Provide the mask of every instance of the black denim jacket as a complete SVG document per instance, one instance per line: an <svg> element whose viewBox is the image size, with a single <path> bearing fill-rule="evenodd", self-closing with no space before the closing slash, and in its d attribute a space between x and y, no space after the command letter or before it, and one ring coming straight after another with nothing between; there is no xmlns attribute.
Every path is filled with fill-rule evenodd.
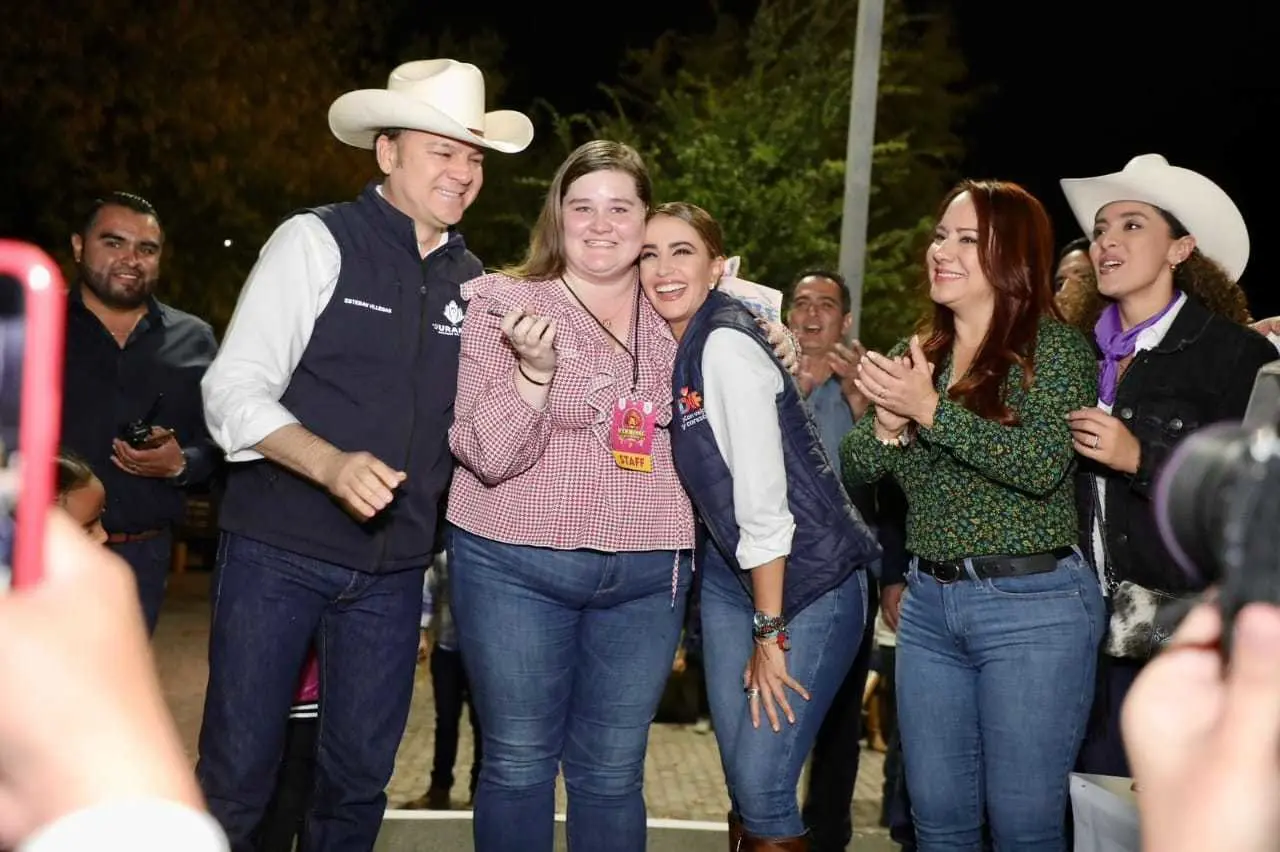
<svg viewBox="0 0 1280 852"><path fill-rule="evenodd" d="M1280 357L1272 344L1257 332L1209 312L1203 305L1189 296L1159 346L1137 354L1121 379L1112 412L1133 432L1141 446L1141 461L1136 475L1123 474L1082 457L1077 476L1077 500L1081 547L1090 562L1094 562L1092 535L1097 474L1106 478L1104 540L1110 565L1107 575L1111 582L1128 580L1148 588L1174 593L1198 590L1198 584L1177 566L1157 532L1152 500L1157 479L1174 447L1196 429L1221 421L1239 420L1244 415L1258 368ZM1204 566L1208 577L1212 566Z"/></svg>

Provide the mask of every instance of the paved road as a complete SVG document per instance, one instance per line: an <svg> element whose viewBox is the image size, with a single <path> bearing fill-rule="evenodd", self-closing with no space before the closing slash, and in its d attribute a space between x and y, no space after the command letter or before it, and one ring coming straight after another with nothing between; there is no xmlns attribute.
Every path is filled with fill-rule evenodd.
<svg viewBox="0 0 1280 852"><path fill-rule="evenodd" d="M696 733L689 726L654 724L647 754L645 795L649 814L655 820L687 820L722 823L728 806L714 735ZM189 754L194 759L207 672L208 604L208 573L191 571L172 578L168 599L154 639L155 653L165 691ZM388 791L390 807L395 808L425 791L433 744L434 704L426 665L418 669L410 718ZM458 839L470 833L465 823L409 812L390 822L379 849L433 849L424 838L435 837L440 849L465 849ZM855 823L867 840L853 844L856 849L872 852L895 849L876 824L882 775L882 755L864 750L854 806ZM681 849L690 852L724 848L724 833L655 828L651 833L650 850ZM455 807L464 807L471 754L471 730L464 713L454 793ZM564 814L564 791L561 783L557 797L558 812Z"/></svg>

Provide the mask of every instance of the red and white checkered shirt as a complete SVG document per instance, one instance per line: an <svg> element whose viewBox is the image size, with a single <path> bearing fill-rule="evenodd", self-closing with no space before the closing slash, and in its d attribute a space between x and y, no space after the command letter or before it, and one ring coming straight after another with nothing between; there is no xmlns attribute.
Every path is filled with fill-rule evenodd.
<svg viewBox="0 0 1280 852"><path fill-rule="evenodd" d="M671 379L677 345L667 325L642 295L635 338L640 381L632 393L633 364L629 354L617 350L607 333L553 281L526 282L493 273L466 283L461 294L470 301L462 328L458 391L449 444L460 463L454 474L447 515L450 522L474 534L506 543L564 549L592 549L606 552L691 549L694 543L693 510L674 469L668 432L672 407ZM557 368L545 408L539 412L522 399L514 385L516 358L490 309L503 313L515 308L556 319ZM652 449L654 469L649 474L620 469L610 451L609 434L613 406L623 395L653 402L658 414Z"/></svg>

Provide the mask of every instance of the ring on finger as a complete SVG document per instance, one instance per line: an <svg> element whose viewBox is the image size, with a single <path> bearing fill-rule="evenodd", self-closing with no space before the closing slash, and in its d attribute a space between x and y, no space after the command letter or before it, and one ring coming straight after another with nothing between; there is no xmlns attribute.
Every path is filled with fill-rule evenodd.
<svg viewBox="0 0 1280 852"><path fill-rule="evenodd" d="M759 688L751 687L746 690L746 694L749 699L757 698L760 694Z"/></svg>
<svg viewBox="0 0 1280 852"><path fill-rule="evenodd" d="M1100 435L1094 434L1093 439L1092 448L1096 450L1099 448L1100 440Z"/></svg>

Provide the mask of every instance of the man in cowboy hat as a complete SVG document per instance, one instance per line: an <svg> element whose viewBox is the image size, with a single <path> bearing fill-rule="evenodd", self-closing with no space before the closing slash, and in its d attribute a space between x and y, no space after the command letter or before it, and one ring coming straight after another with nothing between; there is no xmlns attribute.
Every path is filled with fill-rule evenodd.
<svg viewBox="0 0 1280 852"><path fill-rule="evenodd" d="M423 572L431 557L437 513L453 467L446 436L451 420L464 304L458 286L483 271L455 228L481 188L485 152L517 153L532 141L532 123L517 111L484 112L484 77L474 65L439 59L406 63L393 71L386 89L349 91L330 106L329 128L345 144L374 150L383 180L370 183L356 200L302 212L286 220L268 240L240 295L222 349L202 382L209 431L233 463L220 513L221 538L214 594L209 679L196 771L211 809L229 835L233 851L247 850L273 792L293 688L314 638L320 659L321 709L313 796L301 841L302 850L372 850L386 805L385 793L408 714L416 662Z"/></svg>

